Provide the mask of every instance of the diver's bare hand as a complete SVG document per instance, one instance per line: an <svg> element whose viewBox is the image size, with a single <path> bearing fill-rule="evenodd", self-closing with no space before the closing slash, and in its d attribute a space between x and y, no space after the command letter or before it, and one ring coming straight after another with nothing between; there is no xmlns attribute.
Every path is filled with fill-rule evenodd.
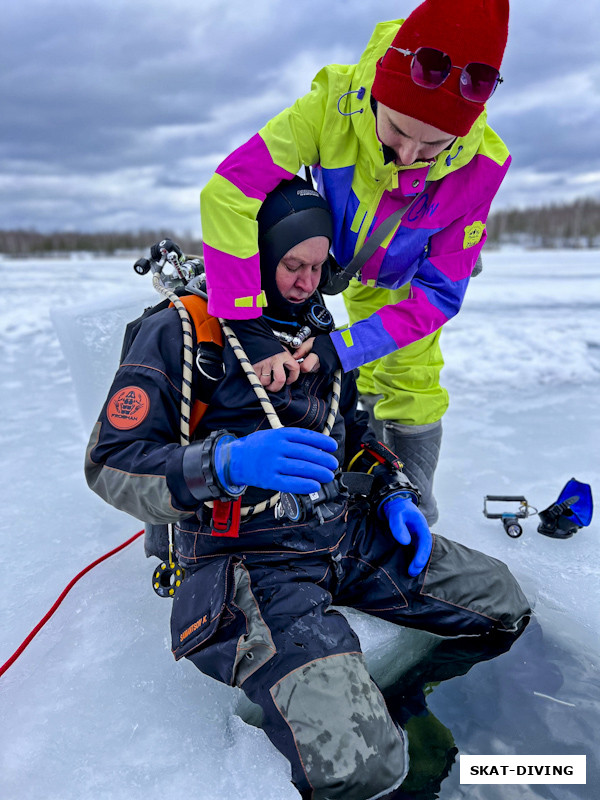
<svg viewBox="0 0 600 800"><path fill-rule="evenodd" d="M320 361L317 354L311 352L316 337L309 337L293 354L294 359L301 362L300 365L300 372L304 374L305 373L318 372L320 365Z"/></svg>
<svg viewBox="0 0 600 800"><path fill-rule="evenodd" d="M301 366L294 357L288 351L278 353L268 358L254 364L252 366L263 387L270 392L277 392L286 384L290 384L297 380L300 374Z"/></svg>

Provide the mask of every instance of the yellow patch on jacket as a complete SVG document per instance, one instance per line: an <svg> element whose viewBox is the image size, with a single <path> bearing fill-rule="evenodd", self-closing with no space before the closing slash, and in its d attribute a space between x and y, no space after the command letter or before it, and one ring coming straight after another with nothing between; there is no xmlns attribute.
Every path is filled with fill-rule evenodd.
<svg viewBox="0 0 600 800"><path fill-rule="evenodd" d="M472 247L479 243L483 235L485 228L485 224L479 220L469 226L465 227L465 234L463 242L463 249L467 249Z"/></svg>

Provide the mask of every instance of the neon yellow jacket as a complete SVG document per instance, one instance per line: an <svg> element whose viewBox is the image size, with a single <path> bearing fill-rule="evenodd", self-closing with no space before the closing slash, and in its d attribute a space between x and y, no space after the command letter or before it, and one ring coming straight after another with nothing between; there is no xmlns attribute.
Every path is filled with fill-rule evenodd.
<svg viewBox="0 0 600 800"><path fill-rule="evenodd" d="M331 206L334 222L333 255L342 266L346 266L374 229L395 210L412 203L397 226L362 268L361 281L367 285L394 288L411 283L410 297L395 305L387 306L344 331L335 331L330 335L345 371L369 362L432 333L459 311L475 261L485 240L485 225L489 208L511 161L504 143L486 123L486 112L482 113L469 132L431 162L418 162L407 167L385 162L382 144L377 137L370 93L377 62L392 41L402 20L379 23L358 65L329 65L316 75L310 92L271 120L258 133L224 160L201 194L201 206L205 261L209 293L209 312L225 318L246 319L260 316L264 301L260 279L256 215L265 196L284 178L290 178L305 165L313 165L319 188Z"/></svg>

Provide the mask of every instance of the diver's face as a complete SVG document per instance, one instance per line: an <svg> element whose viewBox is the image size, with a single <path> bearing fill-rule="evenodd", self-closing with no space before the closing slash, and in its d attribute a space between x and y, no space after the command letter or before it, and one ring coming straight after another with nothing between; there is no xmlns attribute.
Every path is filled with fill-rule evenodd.
<svg viewBox="0 0 600 800"><path fill-rule="evenodd" d="M456 137L432 126L387 107L378 102L376 116L376 129L379 140L393 150L396 156L395 163L399 166L408 166L418 161L431 161L451 144Z"/></svg>
<svg viewBox="0 0 600 800"><path fill-rule="evenodd" d="M329 246L328 237L318 236L305 240L292 248L285 254L277 265L275 278L277 287L282 296L291 303L303 303L315 292L321 279L322 267L328 256Z"/></svg>

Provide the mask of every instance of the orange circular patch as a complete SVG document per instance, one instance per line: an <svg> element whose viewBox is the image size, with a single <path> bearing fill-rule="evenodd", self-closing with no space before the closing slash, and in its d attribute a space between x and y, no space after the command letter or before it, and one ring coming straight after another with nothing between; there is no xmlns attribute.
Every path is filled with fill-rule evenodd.
<svg viewBox="0 0 600 800"><path fill-rule="evenodd" d="M148 414L150 407L150 401L146 392L139 387L129 386L118 391L110 398L107 408L107 416L108 420L113 427L122 430L128 430L136 427L141 424Z"/></svg>

